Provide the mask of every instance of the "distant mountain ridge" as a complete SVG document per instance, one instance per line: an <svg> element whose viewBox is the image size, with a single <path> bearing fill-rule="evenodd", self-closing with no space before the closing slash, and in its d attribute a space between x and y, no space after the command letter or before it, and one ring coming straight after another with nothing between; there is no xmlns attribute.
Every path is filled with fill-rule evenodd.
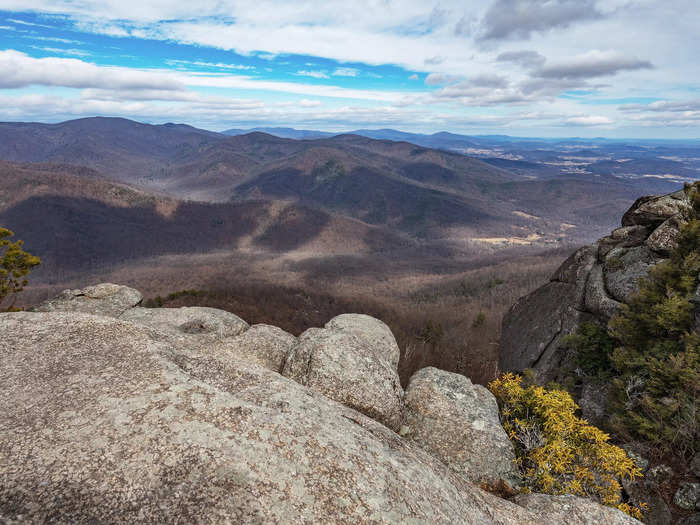
<svg viewBox="0 0 700 525"><path fill-rule="evenodd" d="M309 139L280 138L260 131L230 136L179 124L150 125L119 118L95 117L54 124L0 123L0 159L17 163L38 163L67 166L66 171L78 174L87 169L108 180L179 199L224 203L250 201L287 202L376 227L387 228L398 234L421 239L448 239L463 246L474 238L486 244L543 242L552 244L572 237L588 240L608 229L612 221L639 194L676 190L678 181L655 178L625 179L624 164L590 151L567 150L566 157L587 159L560 162L562 154L535 148L531 150L532 161L474 158L461 153L458 146L437 149L396 138L420 139L420 135L387 130L359 130L382 138L345 134ZM463 136L442 132L428 137L443 144L459 143ZM664 159L657 166L682 165L688 178L694 173L692 166ZM592 175L577 169L577 161L600 168ZM290 133L288 128L276 128L279 132Z"/></svg>

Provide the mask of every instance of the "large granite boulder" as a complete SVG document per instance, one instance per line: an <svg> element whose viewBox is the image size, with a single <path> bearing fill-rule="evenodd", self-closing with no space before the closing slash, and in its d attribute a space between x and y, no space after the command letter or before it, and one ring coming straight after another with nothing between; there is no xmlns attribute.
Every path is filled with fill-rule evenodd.
<svg viewBox="0 0 700 525"><path fill-rule="evenodd" d="M480 490L413 443L366 416L259 365L241 360L222 349L212 352L197 344L187 352L183 340L168 341L159 331L141 323L67 312L35 313L0 313L0 363L3 385L0 414L0 523L231 523L300 524L304 523L449 524L632 524L639 523L617 511L575 498L530 495L515 504Z"/></svg>
<svg viewBox="0 0 700 525"><path fill-rule="evenodd" d="M104 315L114 317L118 317L127 310L135 306L141 302L143 297L139 291L129 287L110 283L103 283L81 289L65 290L56 297L46 301L33 309L37 311L42 312L60 311L65 312L80 312L98 315Z"/></svg>
<svg viewBox="0 0 700 525"><path fill-rule="evenodd" d="M642 245L630 248L616 248L607 255L602 264L597 267L600 273L604 275L605 283L605 290L612 299L621 302L628 302L633 294L638 290L638 281L648 275L650 269L662 260L648 246Z"/></svg>
<svg viewBox="0 0 700 525"><path fill-rule="evenodd" d="M238 336L225 340L222 346L233 353L239 359L259 364L272 371L281 372L283 366L289 353L297 341L296 337L280 328L264 324L255 324Z"/></svg>
<svg viewBox="0 0 700 525"><path fill-rule="evenodd" d="M622 218L622 226L593 245L582 248L564 262L545 285L517 301L504 317L500 346L500 368L504 371L521 371L528 368L534 369L541 381L561 380L570 374L574 357L564 343L564 338L577 330L582 323L591 322L604 326L638 290L639 281L648 275L649 270L668 256L676 241L679 227L687 218L690 202L684 190L667 195L639 198ZM700 306L698 313L700 327Z"/></svg>
<svg viewBox="0 0 700 525"><path fill-rule="evenodd" d="M642 225L656 228L669 218L674 217L681 216L687 213L691 207L685 191L681 190L670 194L659 196L648 196L639 198L626 213L622 216L622 226Z"/></svg>
<svg viewBox="0 0 700 525"><path fill-rule="evenodd" d="M516 488L520 483L520 475L516 466L514 449L499 420L499 410L494 396L483 386L474 384L465 376L428 367L420 370L411 377L405 393L405 421L400 434L411 440L440 460L457 473L469 481L496 486L503 481Z"/></svg>
<svg viewBox="0 0 700 525"><path fill-rule="evenodd" d="M203 307L157 308L147 308L137 307L126 311L120 316L122 320L146 326L158 331L166 341L176 344L184 344L190 349L209 347L220 343L225 339L239 335L248 330L248 324L237 316L229 312L213 308Z"/></svg>
<svg viewBox="0 0 700 525"><path fill-rule="evenodd" d="M288 355L282 371L283 375L328 397L379 421L397 432L401 425L403 392L397 372L398 350L394 337L384 323L368 316L355 314L346 314L330 320L323 329L313 327L302 333Z"/></svg>

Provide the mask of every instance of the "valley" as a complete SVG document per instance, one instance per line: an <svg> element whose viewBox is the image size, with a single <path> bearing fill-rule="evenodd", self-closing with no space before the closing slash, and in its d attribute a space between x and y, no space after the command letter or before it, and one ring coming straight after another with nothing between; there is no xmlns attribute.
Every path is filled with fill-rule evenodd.
<svg viewBox="0 0 700 525"><path fill-rule="evenodd" d="M80 287L89 282L116 282L138 288L155 304L213 306L246 315L251 322L270 323L296 334L345 311L367 312L389 323L402 351L400 377L406 381L414 370L429 365L463 373L484 384L496 374L501 317L512 303L544 282L574 248L606 234L639 194L671 192L694 169L685 165L669 178L617 173L617 161L598 160L586 166L599 173L577 173L555 165L563 150L543 152L540 144L500 143L500 157L472 157L459 150L457 137L439 133L431 139L383 133L321 135L287 138L257 131L229 136L174 123L156 126L121 119L91 118L57 124L0 123L0 224L16 232L30 251L43 259L23 297L26 307L54 295L62 289ZM481 148L486 139L473 138Z"/></svg>

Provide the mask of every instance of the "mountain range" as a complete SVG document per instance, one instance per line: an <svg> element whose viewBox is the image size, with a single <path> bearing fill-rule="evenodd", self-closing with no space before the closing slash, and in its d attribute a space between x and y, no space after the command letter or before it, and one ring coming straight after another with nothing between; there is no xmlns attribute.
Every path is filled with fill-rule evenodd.
<svg viewBox="0 0 700 525"><path fill-rule="evenodd" d="M400 140L367 136L429 140L424 136L384 130L296 139L255 131L243 134L217 133L181 124L148 125L124 119L95 117L54 124L0 122L0 224L18 232L46 262L43 275L170 254L226 252L304 253L304 257L327 257L342 254L419 261L436 254L449 258L513 247L551 247L588 241L605 233L638 195L676 190L684 179L698 175L682 147L674 156L657 154L653 159L628 160L631 171L620 170L620 162L592 149L529 146L531 153L524 159L520 142L498 156L475 158L448 146L466 138L444 132L430 136L439 149ZM508 143L505 137L469 137L474 146ZM629 157L635 150L631 145L617 145ZM651 149L635 146L649 156ZM277 128L277 132L291 134L290 130ZM640 169L660 174L635 173Z"/></svg>

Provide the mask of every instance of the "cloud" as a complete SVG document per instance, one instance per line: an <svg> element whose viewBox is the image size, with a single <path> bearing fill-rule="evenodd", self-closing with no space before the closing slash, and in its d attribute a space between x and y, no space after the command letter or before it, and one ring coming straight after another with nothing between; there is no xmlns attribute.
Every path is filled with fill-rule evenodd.
<svg viewBox="0 0 700 525"><path fill-rule="evenodd" d="M30 22L18 19L8 18L7 17L6 21L9 22L19 25L48 28L52 28L52 26L48 25Z"/></svg>
<svg viewBox="0 0 700 525"><path fill-rule="evenodd" d="M425 78L424 82L426 85L433 86L441 85L453 82L457 80L457 77L440 73L431 73Z"/></svg>
<svg viewBox="0 0 700 525"><path fill-rule="evenodd" d="M313 107L317 107L321 105L321 101L313 100L303 99L299 102L299 106L308 108Z"/></svg>
<svg viewBox="0 0 700 525"><path fill-rule="evenodd" d="M166 72L156 72L113 67L102 67L76 59L68 58L34 58L14 50L0 51L0 88L19 88L34 85L59 86L78 88L137 89L180 90L185 88L184 83L173 74Z"/></svg>
<svg viewBox="0 0 700 525"><path fill-rule="evenodd" d="M223 63L219 62L215 63L203 61L198 61L180 60L170 59L165 62L170 65L190 65L204 67L208 67L231 70L251 70L255 69L255 66L247 65L235 64Z"/></svg>
<svg viewBox="0 0 700 525"><path fill-rule="evenodd" d="M509 84L508 80L504 76L493 74L489 74L487 75L477 75L469 79L470 84L477 87L498 88L506 88Z"/></svg>
<svg viewBox="0 0 700 525"><path fill-rule="evenodd" d="M570 125L585 126L593 126L608 125L613 123L613 121L607 117L601 116L589 115L591 116L584 116L572 117L568 118L565 122Z"/></svg>
<svg viewBox="0 0 700 525"><path fill-rule="evenodd" d="M423 63L427 66L431 66L438 65L444 62L444 57L438 56L433 56L428 58L424 59Z"/></svg>
<svg viewBox="0 0 700 525"><path fill-rule="evenodd" d="M693 99L695 100L677 101L657 101L646 105L640 104L629 104L620 106L619 109L623 111L641 111L664 112L700 112L700 99Z"/></svg>
<svg viewBox="0 0 700 525"><path fill-rule="evenodd" d="M301 76L306 76L321 79L325 79L330 78L329 75L321 71L307 70L301 70L296 72L296 75Z"/></svg>
<svg viewBox="0 0 700 525"><path fill-rule="evenodd" d="M359 75L359 70L355 68L347 67L339 67L331 74L334 76L351 77L355 77Z"/></svg>
<svg viewBox="0 0 700 525"><path fill-rule="evenodd" d="M653 65L647 60L642 60L635 57L627 56L615 51L601 51L595 50L584 54L573 57L566 61L562 61L551 64L548 63L536 70L535 76L542 78L569 79L581 79L612 75L622 71L627 71L645 69L652 69Z"/></svg>
<svg viewBox="0 0 700 525"><path fill-rule="evenodd" d="M481 33L478 38L482 41L495 40L520 40L529 39L533 32L545 32L550 30L566 28L577 22L588 20L596 20L603 17L602 13L595 7L595 0L496 0L487 11L481 22Z"/></svg>
<svg viewBox="0 0 700 525"><path fill-rule="evenodd" d="M33 35L23 35L23 38L30 39L34 41L43 41L56 42L68 44L84 44L84 42L76 40L57 37L40 36L32 34Z"/></svg>
<svg viewBox="0 0 700 525"><path fill-rule="evenodd" d="M495 61L504 62L510 62L526 68L532 68L544 65L546 60L544 56L535 51L529 50L524 50L520 51L516 51L504 52L498 55Z"/></svg>
<svg viewBox="0 0 700 525"><path fill-rule="evenodd" d="M51 53L58 54L70 55L75 56L86 57L92 54L84 50L49 47L39 46L29 46L35 49L40 50Z"/></svg>

